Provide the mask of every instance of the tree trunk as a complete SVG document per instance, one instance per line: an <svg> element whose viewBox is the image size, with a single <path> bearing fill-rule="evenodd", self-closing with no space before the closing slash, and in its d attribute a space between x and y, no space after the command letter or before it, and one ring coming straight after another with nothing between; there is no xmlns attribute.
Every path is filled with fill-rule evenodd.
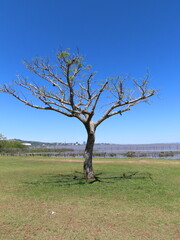
<svg viewBox="0 0 180 240"><path fill-rule="evenodd" d="M85 150L84 155L84 177L87 179L94 179L94 175L92 163L93 149L95 141L95 135L94 124L92 123L87 127L86 125L86 128L88 136Z"/></svg>

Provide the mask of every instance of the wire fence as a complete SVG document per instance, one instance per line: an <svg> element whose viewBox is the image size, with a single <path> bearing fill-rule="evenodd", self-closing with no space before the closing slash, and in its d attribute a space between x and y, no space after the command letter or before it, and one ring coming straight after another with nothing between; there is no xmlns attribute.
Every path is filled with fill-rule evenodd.
<svg viewBox="0 0 180 240"><path fill-rule="evenodd" d="M94 149L95 152L108 153L113 153L132 152L130 151L137 152L167 152L171 151L176 152L180 152L180 143L176 143L178 144L95 144ZM72 145L71 147L75 152L79 152L84 150L85 149L85 145ZM62 146L65 148L68 146ZM68 147L70 147L69 145Z"/></svg>
<svg viewBox="0 0 180 240"><path fill-rule="evenodd" d="M180 143L175 144L95 144L93 153L94 157L151 157L155 158L157 157L180 158ZM0 151L0 155L4 155L35 156L49 156L72 157L83 157L84 154L85 144L79 145L72 145L69 144L65 145L53 145L47 146L44 149L40 148L39 151L37 147L28 148L28 151L19 151L18 149L14 149L6 151Z"/></svg>

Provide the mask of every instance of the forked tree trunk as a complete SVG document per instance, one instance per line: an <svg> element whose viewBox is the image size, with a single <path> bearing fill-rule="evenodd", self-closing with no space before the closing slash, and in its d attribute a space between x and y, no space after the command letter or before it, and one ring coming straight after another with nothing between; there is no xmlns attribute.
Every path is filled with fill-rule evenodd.
<svg viewBox="0 0 180 240"><path fill-rule="evenodd" d="M84 177L87 179L94 179L94 175L92 163L93 151L93 149L95 141L95 131L93 125L94 124L89 124L88 128L86 125L86 128L88 136L85 150L84 155Z"/></svg>

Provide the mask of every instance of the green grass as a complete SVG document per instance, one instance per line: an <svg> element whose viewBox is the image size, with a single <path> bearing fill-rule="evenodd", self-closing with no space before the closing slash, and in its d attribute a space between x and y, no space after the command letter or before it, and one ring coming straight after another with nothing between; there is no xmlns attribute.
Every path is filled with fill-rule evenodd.
<svg viewBox="0 0 180 240"><path fill-rule="evenodd" d="M5 240L52 240L56 239L69 240L121 240L142 239L167 240L180 239L179 225L180 187L180 165L172 162L180 162L180 160L150 160L152 164L140 163L140 159L98 159L100 161L105 161L105 163L94 163L94 169L99 181L91 182L86 182L81 173L82 167L82 163L75 162L71 163L67 162L59 162L57 157L55 159L44 157L12 157L0 156L0 239ZM128 163L129 160L133 161L133 163ZM160 164L164 161L167 164ZM111 160L114 162L108 163Z"/></svg>

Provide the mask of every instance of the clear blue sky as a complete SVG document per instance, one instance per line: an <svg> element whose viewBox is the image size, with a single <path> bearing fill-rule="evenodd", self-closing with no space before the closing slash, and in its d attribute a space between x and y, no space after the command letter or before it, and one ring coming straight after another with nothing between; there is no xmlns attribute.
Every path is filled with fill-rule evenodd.
<svg viewBox="0 0 180 240"><path fill-rule="evenodd" d="M32 0L28 1L20 0L0 0L0 83L7 83L16 80L16 74L29 75L22 63L23 58L30 59L36 56L51 56L61 47L74 49L78 46L88 62L97 70L99 79L122 74L130 73L135 77L142 77L149 68L152 88L160 89L159 98L153 96L151 105L141 104L135 107L130 111L125 113L122 117L118 116L108 119L97 129L96 142L125 143L157 143L180 142L180 93L180 0L75 0ZM0 132L9 138L19 138L29 140L35 140L65 142L81 142L86 141L86 133L84 128L78 120L68 118L57 113L34 109L26 106L9 95L0 93Z"/></svg>

